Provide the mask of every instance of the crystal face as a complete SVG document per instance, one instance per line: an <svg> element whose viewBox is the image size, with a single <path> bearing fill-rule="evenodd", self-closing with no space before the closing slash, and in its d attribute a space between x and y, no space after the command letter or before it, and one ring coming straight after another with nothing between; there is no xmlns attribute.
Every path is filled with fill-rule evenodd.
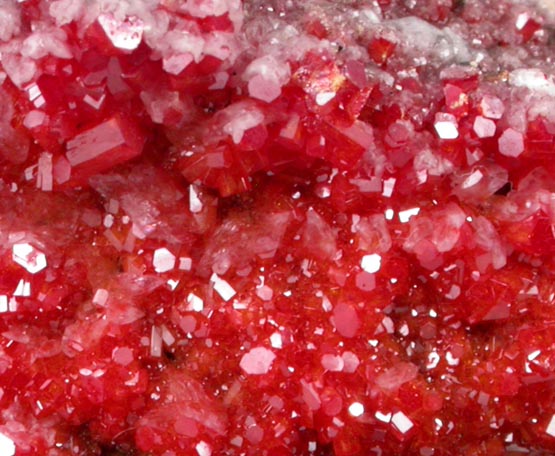
<svg viewBox="0 0 555 456"><path fill-rule="evenodd" d="M0 2L0 455L260 456L408 456L555 454L555 184L555 76L554 55L555 6L548 0L501 1L166 0L16 0Z"/></svg>

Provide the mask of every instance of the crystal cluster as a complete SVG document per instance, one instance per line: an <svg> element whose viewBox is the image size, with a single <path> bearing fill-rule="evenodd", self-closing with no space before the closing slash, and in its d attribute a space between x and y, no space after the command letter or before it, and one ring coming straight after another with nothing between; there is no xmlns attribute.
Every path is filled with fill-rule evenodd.
<svg viewBox="0 0 555 456"><path fill-rule="evenodd" d="M555 65L555 6L551 0L342 0L4 0L0 8L0 455L274 456L465 455L555 454Z"/></svg>

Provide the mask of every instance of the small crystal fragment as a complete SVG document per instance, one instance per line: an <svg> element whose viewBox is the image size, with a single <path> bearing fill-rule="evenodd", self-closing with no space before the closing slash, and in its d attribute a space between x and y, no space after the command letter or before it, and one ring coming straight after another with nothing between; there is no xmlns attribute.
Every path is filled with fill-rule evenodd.
<svg viewBox="0 0 555 456"><path fill-rule="evenodd" d="M264 118L263 114L255 107L238 103L229 107L228 110L231 117L229 121L223 126L223 131L231 136L232 140L236 144L240 143L246 131L259 125L263 122Z"/></svg>
<svg viewBox="0 0 555 456"><path fill-rule="evenodd" d="M458 128L458 124L455 116L451 114L447 113L436 113L434 123L434 127L439 138L447 140L454 139L458 138L459 134Z"/></svg>
<svg viewBox="0 0 555 456"><path fill-rule="evenodd" d="M283 345L281 334L277 332L274 332L270 337L270 343L272 347L272 348L281 349Z"/></svg>
<svg viewBox="0 0 555 456"><path fill-rule="evenodd" d="M187 303L189 304L190 308L187 309L190 310L197 312L202 312L204 308L204 302L201 298L196 295L192 293L190 293L187 297Z"/></svg>
<svg viewBox="0 0 555 456"><path fill-rule="evenodd" d="M404 434L410 430L414 426L413 422L402 412L400 411L392 414L391 422L400 432Z"/></svg>
<svg viewBox="0 0 555 456"><path fill-rule="evenodd" d="M194 60L194 56L188 52L183 53L175 54L163 58L163 68L166 72L174 75L178 75Z"/></svg>
<svg viewBox="0 0 555 456"><path fill-rule="evenodd" d="M380 421L385 423L389 423L391 420L391 413L383 413L380 411L376 411L375 415L374 416Z"/></svg>
<svg viewBox="0 0 555 456"><path fill-rule="evenodd" d="M256 293L258 297L264 301L270 301L273 297L273 291L269 286L265 285L261 287L257 287Z"/></svg>
<svg viewBox="0 0 555 456"><path fill-rule="evenodd" d="M31 296L31 286L30 282L26 281L23 279L21 279L18 284L13 294L13 296L20 297L27 297Z"/></svg>
<svg viewBox="0 0 555 456"><path fill-rule="evenodd" d="M362 269L368 273L375 273L379 271L381 267L381 261L382 259L380 255L376 254L371 254L369 255L365 255L362 259L360 265Z"/></svg>
<svg viewBox="0 0 555 456"><path fill-rule="evenodd" d="M302 390L302 396L304 401L310 410L318 410L322 403L319 395L315 388L315 386L313 383L309 383L304 380L301 380Z"/></svg>
<svg viewBox="0 0 555 456"><path fill-rule="evenodd" d="M36 186L43 191L52 191L53 187L53 179L52 158L52 154L47 152L43 152L40 156L38 162L37 171Z"/></svg>
<svg viewBox="0 0 555 456"><path fill-rule="evenodd" d="M327 370L334 372L339 372L343 370L345 362L341 356L329 354L324 354L321 359L322 368L323 366Z"/></svg>
<svg viewBox="0 0 555 456"><path fill-rule="evenodd" d="M176 258L168 249L164 248L160 248L155 251L153 257L153 266L156 272L161 273L167 272L171 270L175 267Z"/></svg>
<svg viewBox="0 0 555 456"><path fill-rule="evenodd" d="M335 235L332 229L322 217L317 212L310 208L307 212L305 225L302 231L302 240L307 249L315 256L323 260L333 258L337 251L337 247L335 239Z"/></svg>
<svg viewBox="0 0 555 456"><path fill-rule="evenodd" d="M202 441L200 441L195 447L198 456L210 456L212 455L212 451L210 446L206 442Z"/></svg>
<svg viewBox="0 0 555 456"><path fill-rule="evenodd" d="M378 376L376 380L376 384L385 390L390 391L395 391L402 385L415 379L418 372L417 366L411 363L403 362L395 364L395 365Z"/></svg>
<svg viewBox="0 0 555 456"><path fill-rule="evenodd" d="M336 93L334 92L321 92L316 95L316 102L319 106L323 106L325 105L335 97Z"/></svg>
<svg viewBox="0 0 555 456"><path fill-rule="evenodd" d="M38 110L32 110L25 116L24 123L25 127L29 129L35 128L43 125L47 118L46 114L42 111Z"/></svg>
<svg viewBox="0 0 555 456"><path fill-rule="evenodd" d="M125 366L129 365L134 359L133 352L129 347L116 347L112 352L112 358L116 363L120 365Z"/></svg>
<svg viewBox="0 0 555 456"><path fill-rule="evenodd" d="M161 327L162 335L162 339L164 343L168 346L172 346L174 343L176 339L175 338L171 332L166 326L167 325L162 325Z"/></svg>
<svg viewBox="0 0 555 456"><path fill-rule="evenodd" d="M203 207L203 205L198 195L198 191L196 187L197 186L191 185L189 187L189 210L193 213L198 213L202 211Z"/></svg>
<svg viewBox="0 0 555 456"><path fill-rule="evenodd" d="M554 414L551 418L545 431L547 434L553 437L555 437L555 416Z"/></svg>
<svg viewBox="0 0 555 456"><path fill-rule="evenodd" d="M374 274L371 274L365 271L360 271L356 276L356 286L360 289L364 291L373 291L376 285L376 279Z"/></svg>
<svg viewBox="0 0 555 456"><path fill-rule="evenodd" d="M547 77L541 70L534 68L520 68L512 71L509 76L509 83L514 86L519 87L524 87L530 90L553 97L555 94L555 83L552 77Z"/></svg>
<svg viewBox="0 0 555 456"><path fill-rule="evenodd" d="M51 55L63 59L72 59L72 53L66 41L67 37L63 31L59 29L54 29L51 31L36 31L24 40L21 47L21 53L23 56L32 58L37 60L50 54Z"/></svg>
<svg viewBox="0 0 555 456"><path fill-rule="evenodd" d="M248 89L251 97L270 103L276 99L281 93L281 86L289 79L290 71L288 63L278 63L272 55L268 55L252 61L247 68L243 77L248 80Z"/></svg>
<svg viewBox="0 0 555 456"><path fill-rule="evenodd" d="M179 264L178 268L181 270L186 271L190 271L192 267L192 259L188 257L180 257L179 260Z"/></svg>
<svg viewBox="0 0 555 456"><path fill-rule="evenodd" d="M0 433L0 453L4 456L14 456L16 453L16 447L13 441L3 433Z"/></svg>
<svg viewBox="0 0 555 456"><path fill-rule="evenodd" d="M340 303L333 308L333 322L338 333L345 337L350 338L356 335L360 326L360 321L356 309L352 305L345 303Z"/></svg>
<svg viewBox="0 0 555 456"><path fill-rule="evenodd" d="M481 116L477 116L474 121L473 128L474 131L479 138L486 138L493 137L495 133L496 127L495 123L491 120Z"/></svg>
<svg viewBox="0 0 555 456"><path fill-rule="evenodd" d="M383 183L383 190L382 195L385 197L389 198L393 195L393 191L396 183L396 178L392 177L391 178L385 179Z"/></svg>
<svg viewBox="0 0 555 456"><path fill-rule="evenodd" d="M5 295L0 295L0 313L3 313L8 312L9 309L8 304L8 297Z"/></svg>
<svg viewBox="0 0 555 456"><path fill-rule="evenodd" d="M348 373L352 373L355 372L360 364L360 361L358 357L353 352L347 351L342 354L343 363L344 363L343 371Z"/></svg>
<svg viewBox="0 0 555 456"><path fill-rule="evenodd" d="M408 223L413 216L418 215L420 211L420 207L414 207L416 208L407 209L399 212L398 215L399 219L401 223Z"/></svg>
<svg viewBox="0 0 555 456"><path fill-rule="evenodd" d="M241 357L240 366L246 374L253 375L262 375L268 373L276 356L272 351L264 347L255 347Z"/></svg>
<svg viewBox="0 0 555 456"><path fill-rule="evenodd" d="M499 147L499 152L506 156L513 157L517 157L524 152L524 144L523 135L519 132L511 128L507 128L498 139Z"/></svg>
<svg viewBox="0 0 555 456"><path fill-rule="evenodd" d="M74 167L81 164L95 159L100 155L110 151L125 144L125 139L119 127L116 122L112 120L99 125L77 136L72 140L68 142L68 147L67 158L70 164Z"/></svg>
<svg viewBox="0 0 555 456"><path fill-rule="evenodd" d="M480 102L480 106L483 116L487 118L496 120L501 119L504 113L505 109L503 102L499 98L489 95L485 95Z"/></svg>
<svg viewBox="0 0 555 456"><path fill-rule="evenodd" d="M363 415L365 410L364 405L359 402L354 402L349 406L348 410L350 415L354 417L359 417Z"/></svg>
<svg viewBox="0 0 555 456"><path fill-rule="evenodd" d="M226 281L222 279L215 273L213 273L210 279L214 289L220 296L224 301L228 301L236 295L236 292L230 284Z"/></svg>
<svg viewBox="0 0 555 456"><path fill-rule="evenodd" d="M159 328L153 325L151 328L150 343L150 355L153 357L161 357L162 353L162 337L161 332Z"/></svg>
<svg viewBox="0 0 555 456"><path fill-rule="evenodd" d="M476 185L481 181L484 176L482 172L478 169L474 171L463 181L462 186L463 189L467 189L472 187Z"/></svg>
<svg viewBox="0 0 555 456"><path fill-rule="evenodd" d="M2 65L4 70L15 85L20 88L33 79L37 70L36 64L34 60L27 57L19 56L12 54L6 54L8 53L2 55ZM40 104L36 107L40 107Z"/></svg>
<svg viewBox="0 0 555 456"><path fill-rule="evenodd" d="M46 255L28 243L22 243L20 244L14 244L12 248L12 260L27 270L30 274L35 274L43 270L47 266Z"/></svg>

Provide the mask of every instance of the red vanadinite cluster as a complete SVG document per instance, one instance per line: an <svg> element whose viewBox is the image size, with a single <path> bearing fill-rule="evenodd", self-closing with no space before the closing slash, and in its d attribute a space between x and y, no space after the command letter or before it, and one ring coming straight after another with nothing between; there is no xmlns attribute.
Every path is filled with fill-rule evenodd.
<svg viewBox="0 0 555 456"><path fill-rule="evenodd" d="M0 455L181 456L555 455L555 4L550 0L2 0L0 12Z"/></svg>

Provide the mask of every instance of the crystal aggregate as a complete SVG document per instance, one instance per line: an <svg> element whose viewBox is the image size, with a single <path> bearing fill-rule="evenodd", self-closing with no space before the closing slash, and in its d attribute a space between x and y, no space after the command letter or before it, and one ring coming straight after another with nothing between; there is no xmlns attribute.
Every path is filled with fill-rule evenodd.
<svg viewBox="0 0 555 456"><path fill-rule="evenodd" d="M555 6L549 0L370 0L6 0L0 6L0 455L320 456L413 455L417 456L555 454L555 147Z"/></svg>

